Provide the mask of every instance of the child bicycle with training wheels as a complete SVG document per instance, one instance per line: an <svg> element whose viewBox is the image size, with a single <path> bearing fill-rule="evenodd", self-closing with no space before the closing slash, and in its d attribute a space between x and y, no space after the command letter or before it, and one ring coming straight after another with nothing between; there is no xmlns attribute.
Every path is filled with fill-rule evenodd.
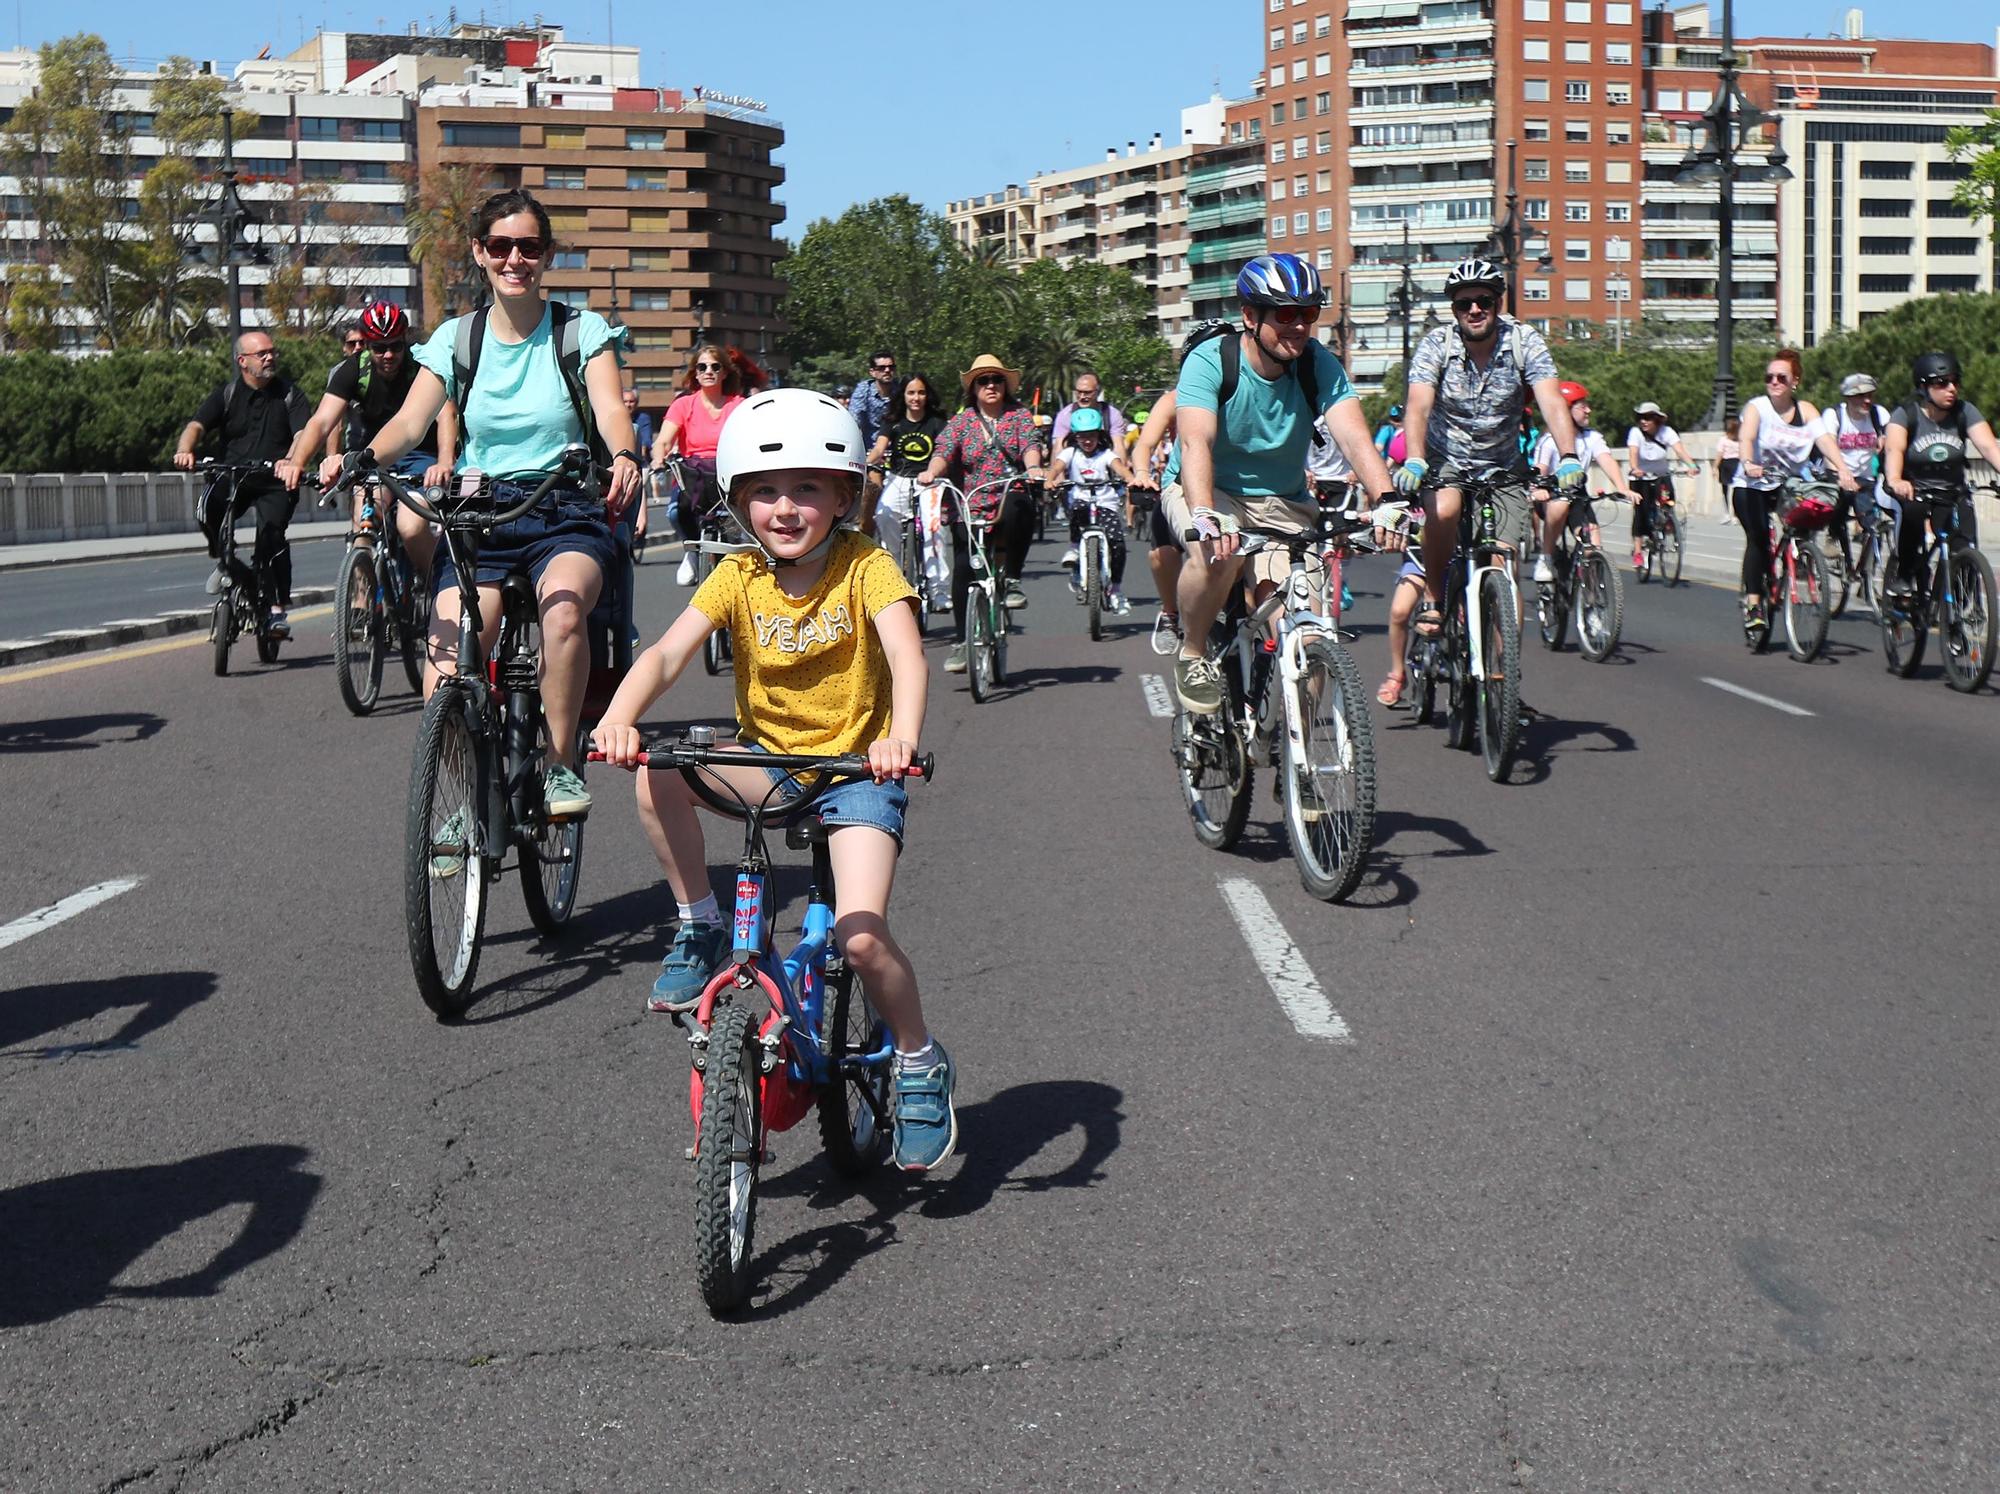
<svg viewBox="0 0 2000 1494"><path fill-rule="evenodd" d="M779 755L865 754L873 776L836 784L816 804L836 887L833 941L889 1030L896 1051L891 1092L895 1163L906 1170L925 1171L946 1161L956 1145L953 1062L929 1033L911 963L888 929L886 910L903 838L907 796L901 782L915 758L926 706L928 677L911 591L891 556L855 531L866 462L858 423L840 404L808 390L780 389L753 396L731 416L718 444L718 481L731 513L751 537L753 548L730 556L703 581L683 613L636 661L592 737L607 761L631 768L641 759L638 719L680 676L714 630L727 629L734 638L736 715L746 748ZM649 1011L679 1015L695 1011L733 944L711 885L695 796L679 773L651 773L638 780L639 817L677 900L680 925L647 1002ZM740 801L761 803L789 776L780 770L733 765L708 769Z"/></svg>

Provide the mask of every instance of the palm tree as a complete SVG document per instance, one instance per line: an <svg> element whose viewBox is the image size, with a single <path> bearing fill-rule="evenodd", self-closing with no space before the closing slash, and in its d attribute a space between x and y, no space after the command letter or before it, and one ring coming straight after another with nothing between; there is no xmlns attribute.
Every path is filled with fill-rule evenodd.
<svg viewBox="0 0 2000 1494"><path fill-rule="evenodd" d="M484 163L436 165L418 174L415 181L417 203L405 217L409 235L408 258L424 271L427 322L472 309L484 288L484 278L471 257L469 246L478 206L490 192L493 167Z"/></svg>
<svg viewBox="0 0 2000 1494"><path fill-rule="evenodd" d="M1046 331L1034 341L1023 361L1027 385L1042 389L1047 396L1070 390L1079 376L1089 369L1095 357L1095 350L1075 331L1065 328L1054 328Z"/></svg>

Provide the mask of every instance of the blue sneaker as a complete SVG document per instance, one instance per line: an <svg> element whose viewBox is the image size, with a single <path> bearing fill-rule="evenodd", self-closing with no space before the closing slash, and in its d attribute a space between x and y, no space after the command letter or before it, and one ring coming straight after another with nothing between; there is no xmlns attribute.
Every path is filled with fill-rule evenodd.
<svg viewBox="0 0 2000 1494"><path fill-rule="evenodd" d="M654 1013L671 1014L692 1010L697 1006L703 989L730 950L731 942L725 927L715 924L682 923L661 965L661 971L648 998L647 1011Z"/></svg>
<svg viewBox="0 0 2000 1494"><path fill-rule="evenodd" d="M936 1057L932 1064L921 1068L906 1067L900 1056L896 1061L893 1085L894 1165L907 1171L926 1171L941 1165L956 1150L957 1124L951 1095L955 1086L955 1067L942 1045L933 1041Z"/></svg>

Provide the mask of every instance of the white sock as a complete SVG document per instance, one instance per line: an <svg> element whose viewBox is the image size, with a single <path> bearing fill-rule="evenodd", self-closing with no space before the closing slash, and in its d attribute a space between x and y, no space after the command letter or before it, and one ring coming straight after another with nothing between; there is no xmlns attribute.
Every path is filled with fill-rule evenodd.
<svg viewBox="0 0 2000 1494"><path fill-rule="evenodd" d="M679 918L683 924L692 923L719 925L721 920L718 901L712 891L695 904L677 903Z"/></svg>
<svg viewBox="0 0 2000 1494"><path fill-rule="evenodd" d="M928 1037L922 1048L913 1052L906 1052L898 1048L896 1052L896 1061L899 1068L918 1068L934 1065L938 1056L935 1042Z"/></svg>

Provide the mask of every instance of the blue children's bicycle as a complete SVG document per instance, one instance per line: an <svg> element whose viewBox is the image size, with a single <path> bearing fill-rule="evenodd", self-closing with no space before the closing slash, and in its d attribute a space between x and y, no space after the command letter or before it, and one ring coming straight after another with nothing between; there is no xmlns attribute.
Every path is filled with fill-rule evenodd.
<svg viewBox="0 0 2000 1494"><path fill-rule="evenodd" d="M713 728L692 727L682 736L639 755L642 767L679 769L697 797L721 814L746 821L745 845L735 878L732 957L711 978L695 1010L675 1018L686 1028L692 1053L690 1100L695 1126L696 1268L701 1295L713 1313L727 1313L749 1296L756 1186L769 1135L788 1130L816 1107L822 1144L836 1172L857 1177L881 1164L889 1149L893 1043L834 944L834 883L825 827L807 814L821 795L840 781L872 776L866 756L803 756L716 748ZM772 951L767 826L785 826L789 848L812 850L813 876L800 943L782 960ZM701 770L725 765L783 771L759 803L749 803L729 781ZM911 777L931 778L934 760L928 753L911 764Z"/></svg>

